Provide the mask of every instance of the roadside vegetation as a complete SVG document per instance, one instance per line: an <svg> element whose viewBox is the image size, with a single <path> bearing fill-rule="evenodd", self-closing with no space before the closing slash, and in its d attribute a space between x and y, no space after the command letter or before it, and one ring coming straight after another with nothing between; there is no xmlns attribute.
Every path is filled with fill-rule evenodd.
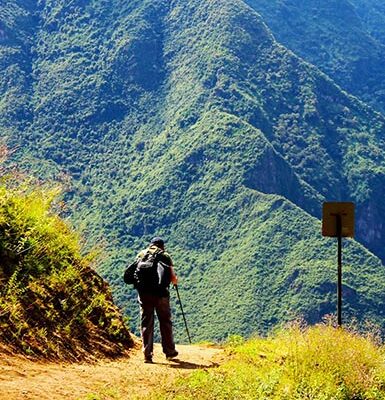
<svg viewBox="0 0 385 400"><path fill-rule="evenodd" d="M274 399L278 400L293 399L341 400L356 399L385 399L385 347L381 344L375 332L364 334L351 330L339 329L325 323L311 327L302 327L296 324L278 331L267 338L256 338L245 341L239 337L232 337L227 344L228 360L216 369L198 370L187 379L182 379L168 391L149 397L153 399L260 399Z"/></svg>
<svg viewBox="0 0 385 400"><path fill-rule="evenodd" d="M94 257L92 253L83 254L80 237L57 213L61 203L57 200L59 191L55 188L34 183L22 176L5 174L0 182L0 342L13 352L48 358L73 359L77 360L101 355L116 356L125 352L133 343L119 311L113 302L109 287L92 268Z"/></svg>

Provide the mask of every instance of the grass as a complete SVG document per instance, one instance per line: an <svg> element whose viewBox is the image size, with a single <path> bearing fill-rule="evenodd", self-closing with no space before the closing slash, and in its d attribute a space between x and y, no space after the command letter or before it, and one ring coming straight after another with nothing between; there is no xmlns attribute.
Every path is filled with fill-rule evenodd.
<svg viewBox="0 0 385 400"><path fill-rule="evenodd" d="M102 354L113 356L120 355L133 344L119 311L113 302L109 287L92 268L95 262L94 256L91 252L84 254L81 238L69 224L58 215L58 190L43 184L39 185L26 178L22 183L10 176L5 176L0 184L0 340L15 351L30 355L49 358L80 359Z"/></svg>
<svg viewBox="0 0 385 400"><path fill-rule="evenodd" d="M254 338L243 342L240 337L234 337L227 343L228 360L217 369L195 371L188 379L181 380L169 390L151 395L150 399L164 400L169 399L278 399L315 399L319 400L360 399L385 399L385 366L384 362L385 348L379 343L375 334L360 334L355 331L336 328L330 325L322 324L311 327L305 327L295 324L287 328L280 330L266 338Z"/></svg>

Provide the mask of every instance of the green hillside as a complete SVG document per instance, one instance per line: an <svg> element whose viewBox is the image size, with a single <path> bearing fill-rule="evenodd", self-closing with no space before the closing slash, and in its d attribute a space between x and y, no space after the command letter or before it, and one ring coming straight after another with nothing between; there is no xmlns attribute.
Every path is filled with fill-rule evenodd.
<svg viewBox="0 0 385 400"><path fill-rule="evenodd" d="M56 213L61 205L55 200L57 190L44 186L33 188L31 181L25 180L21 185L14 180L20 180L20 176L3 176L0 188L0 280L1 284L0 299L0 340L3 350L14 352L20 352L28 355L47 358L79 360L95 358L102 355L112 357L123 355L134 344L118 310L113 302L111 292L107 284L92 268L93 255L81 255L80 240L68 225L53 212L56 207Z"/></svg>
<svg viewBox="0 0 385 400"><path fill-rule="evenodd" d="M123 286L122 275L125 266L153 235L164 235L181 279L181 292L195 339L222 339L232 332L264 332L273 325L299 315L314 323L335 309L335 247L332 240L321 239L319 219L323 200L351 200L357 202L357 239L365 246L349 240L345 258L345 317L370 318L383 325L384 249L382 245L384 209L384 117L346 92L314 66L308 64L277 41L260 15L242 1L144 1L48 1L37 6L32 2L6 3L1 15L1 92L6 101L0 115L0 128L11 146L18 146L14 158L43 175L65 181L72 219L93 242L103 246L106 257L100 271L112 285L117 301L132 316L137 314L134 292ZM11 35L15 20L20 27L17 38ZM184 338L178 314L176 318L178 336ZM19 103L25 113L10 113ZM381 76L370 76L381 84ZM350 45L348 41L340 44L344 49ZM342 30L337 36L346 39Z"/></svg>
<svg viewBox="0 0 385 400"><path fill-rule="evenodd" d="M382 2L375 0L329 0L321 2L314 0L308 0L304 2L299 0L284 1L276 0L245 0L249 5L262 15L266 23L272 30L277 40L311 63L315 65L328 75L345 90L371 105L383 113L385 109L384 96L385 73L383 67L385 59L384 34L385 11Z"/></svg>
<svg viewBox="0 0 385 400"><path fill-rule="evenodd" d="M379 0L351 0L351 2L355 7L357 13L360 17L363 24L366 29L370 34L373 37L384 45L385 43L385 7L383 2Z"/></svg>

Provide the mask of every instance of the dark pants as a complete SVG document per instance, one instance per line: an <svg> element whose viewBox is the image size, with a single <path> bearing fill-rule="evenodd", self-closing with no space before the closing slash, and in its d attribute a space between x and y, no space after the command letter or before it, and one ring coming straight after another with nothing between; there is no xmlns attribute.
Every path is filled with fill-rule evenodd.
<svg viewBox="0 0 385 400"><path fill-rule="evenodd" d="M175 345L173 337L169 297L160 297L148 294L143 294L139 293L138 297L138 301L140 305L141 315L141 333L143 344L143 352L145 357L152 357L153 351L154 329L154 313L156 312L159 322L163 352L167 355L171 354L175 352Z"/></svg>

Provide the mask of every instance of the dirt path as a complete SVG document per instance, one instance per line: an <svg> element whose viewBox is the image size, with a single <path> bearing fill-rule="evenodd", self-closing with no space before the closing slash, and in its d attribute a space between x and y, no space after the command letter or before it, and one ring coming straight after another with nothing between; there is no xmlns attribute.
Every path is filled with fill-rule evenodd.
<svg viewBox="0 0 385 400"><path fill-rule="evenodd" d="M169 385L175 378L186 375L196 369L215 367L221 358L222 350L211 347L178 345L179 354L178 361L167 361L162 354L160 346L156 344L155 351L154 364L144 364L142 354L139 349L132 350L129 357L114 361L100 361L94 364L84 363L69 364L61 363L34 362L19 356L11 356L0 354L0 400L39 399L37 400L72 399L131 399L140 398L152 390L164 385Z"/></svg>

